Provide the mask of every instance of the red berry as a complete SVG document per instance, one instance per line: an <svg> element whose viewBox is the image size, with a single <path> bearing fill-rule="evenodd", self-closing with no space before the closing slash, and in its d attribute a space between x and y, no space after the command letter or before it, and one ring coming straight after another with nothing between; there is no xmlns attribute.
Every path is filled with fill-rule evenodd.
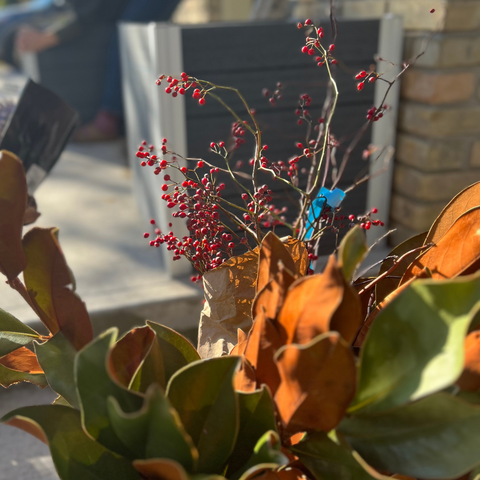
<svg viewBox="0 0 480 480"><path fill-rule="evenodd" d="M298 147L296 148L303 149L304 148L302 143L298 142L296 146Z"/></svg>
<svg viewBox="0 0 480 480"><path fill-rule="evenodd" d="M374 214L378 213L378 209L377 208L373 208L371 212Z"/></svg>
<svg viewBox="0 0 480 480"><path fill-rule="evenodd" d="M312 24L312 20L310 19L306 19L304 23L306 24L304 25L310 25Z"/></svg>
<svg viewBox="0 0 480 480"><path fill-rule="evenodd" d="M210 147L211 149L215 149L216 145L215 142L211 142Z"/></svg>
<svg viewBox="0 0 480 480"><path fill-rule="evenodd" d="M354 221L355 219L355 215L351 215L348 217L350 221Z"/></svg>
<svg viewBox="0 0 480 480"><path fill-rule="evenodd" d="M308 53L311 57L312 56L315 54L315 50L312 48L311 47L308 51Z"/></svg>
<svg viewBox="0 0 480 480"><path fill-rule="evenodd" d="M185 88L181 87L178 92L180 95L184 95L186 91Z"/></svg>
<svg viewBox="0 0 480 480"><path fill-rule="evenodd" d="M181 167L181 169L180 169L182 173L186 174L187 172L187 167Z"/></svg>
<svg viewBox="0 0 480 480"><path fill-rule="evenodd" d="M142 167L144 167L148 164L144 161L142 161L141 164Z"/></svg>
<svg viewBox="0 0 480 480"><path fill-rule="evenodd" d="M431 14L432 12L432 15L435 11L436 10L432 8L430 11Z"/></svg>
<svg viewBox="0 0 480 480"><path fill-rule="evenodd" d="M236 246L235 245L233 242L230 242L228 245L229 248L232 249Z"/></svg>
<svg viewBox="0 0 480 480"><path fill-rule="evenodd" d="M268 149L268 145L264 145L263 148L263 150L267 151Z"/></svg>
<svg viewBox="0 0 480 480"><path fill-rule="evenodd" d="M147 232L145 232L143 236L145 237L143 238L149 238L150 234Z"/></svg>
<svg viewBox="0 0 480 480"><path fill-rule="evenodd" d="M364 83L362 82L357 85L357 89L358 91L362 91L364 87Z"/></svg>
<svg viewBox="0 0 480 480"><path fill-rule="evenodd" d="M218 143L220 144L218 144L220 148L222 148L226 145L225 144L222 140L221 142Z"/></svg>
<svg viewBox="0 0 480 480"><path fill-rule="evenodd" d="M335 44L331 44L329 47L329 51L332 52L335 50Z"/></svg>
<svg viewBox="0 0 480 480"><path fill-rule="evenodd" d="M171 178L170 175L169 176L168 174L164 176L164 180L166 181L170 181Z"/></svg>
<svg viewBox="0 0 480 480"><path fill-rule="evenodd" d="M204 105L205 103L205 98L203 97L199 99L199 103L200 105Z"/></svg>
<svg viewBox="0 0 480 480"><path fill-rule="evenodd" d="M165 90L166 93L169 94L173 91L172 90L170 87L167 87Z"/></svg>
<svg viewBox="0 0 480 480"><path fill-rule="evenodd" d="M368 83L373 83L375 82L377 78L376 76L371 76L373 77L370 77L368 81L370 82Z"/></svg>
<svg viewBox="0 0 480 480"><path fill-rule="evenodd" d="M155 225L155 223L156 223L154 219L151 219L150 222L150 224Z"/></svg>
<svg viewBox="0 0 480 480"><path fill-rule="evenodd" d="M203 168L204 166L204 162L202 161L198 161L197 163L197 167L199 168Z"/></svg>
<svg viewBox="0 0 480 480"><path fill-rule="evenodd" d="M309 49L308 46L303 46L301 50L303 54L304 53L308 53Z"/></svg>

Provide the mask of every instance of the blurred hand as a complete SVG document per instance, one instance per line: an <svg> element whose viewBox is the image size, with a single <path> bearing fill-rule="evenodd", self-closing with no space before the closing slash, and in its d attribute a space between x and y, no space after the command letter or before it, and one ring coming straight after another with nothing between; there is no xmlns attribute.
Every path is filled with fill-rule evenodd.
<svg viewBox="0 0 480 480"><path fill-rule="evenodd" d="M23 26L18 31L15 40L15 48L20 53L25 53L32 52L34 53L43 51L56 45L60 42L58 38L54 33L43 32L28 26Z"/></svg>

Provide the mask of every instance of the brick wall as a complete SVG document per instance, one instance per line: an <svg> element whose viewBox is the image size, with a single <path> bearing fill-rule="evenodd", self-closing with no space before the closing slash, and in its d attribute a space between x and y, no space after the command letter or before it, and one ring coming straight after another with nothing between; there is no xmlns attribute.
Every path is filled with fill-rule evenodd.
<svg viewBox="0 0 480 480"><path fill-rule="evenodd" d="M425 52L403 76L391 213L391 226L398 229L392 238L393 243L397 243L412 235L427 230L442 209L454 195L467 186L480 179L480 0L345 0L337 2L339 14L356 18L378 16L388 12L404 15L406 34L404 59L408 61L427 48ZM434 14L429 13L432 8L436 10Z"/></svg>

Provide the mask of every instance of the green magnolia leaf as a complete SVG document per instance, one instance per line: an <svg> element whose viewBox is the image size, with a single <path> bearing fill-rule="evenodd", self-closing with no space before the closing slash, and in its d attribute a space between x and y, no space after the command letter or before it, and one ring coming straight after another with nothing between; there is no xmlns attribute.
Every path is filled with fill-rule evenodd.
<svg viewBox="0 0 480 480"><path fill-rule="evenodd" d="M238 392L240 417L240 426L236 444L228 467L229 474L238 470L247 462L252 455L257 442L267 431L277 431L274 406L268 387L263 385L261 389L250 393Z"/></svg>
<svg viewBox="0 0 480 480"><path fill-rule="evenodd" d="M53 390L64 398L72 406L79 409L79 403L75 384L74 363L77 352L73 346L65 337L62 332L58 331L50 340L41 344L35 341L35 351L38 361L45 373L49 384Z"/></svg>
<svg viewBox="0 0 480 480"><path fill-rule="evenodd" d="M353 448L371 465L380 470L392 471L405 475L425 479L441 479L456 478L470 471L480 465L479 447L480 443L480 406L470 404L448 394L439 393L410 404L399 407L385 412L352 417L343 421L339 428Z"/></svg>
<svg viewBox="0 0 480 480"><path fill-rule="evenodd" d="M12 315L0 309L0 358L23 346L30 344L35 339L39 338L39 334L35 331L17 319Z"/></svg>
<svg viewBox="0 0 480 480"><path fill-rule="evenodd" d="M198 453L191 439L185 431L176 412L165 397L159 386L154 384L147 391L145 402L143 406L138 412L127 414L123 412L116 399L111 396L108 400L108 414L113 429L118 437L129 450L131 459L141 459L166 458L176 461L189 471L194 471L195 465L198 459Z"/></svg>
<svg viewBox="0 0 480 480"><path fill-rule="evenodd" d="M9 281L16 279L21 272L27 267L27 259L23 250L21 240L25 214L27 203L27 186L24 167L20 159L10 152L2 151L0 153L0 273L4 274Z"/></svg>
<svg viewBox="0 0 480 480"><path fill-rule="evenodd" d="M368 250L365 235L363 231L359 226L356 226L351 229L343 239L339 247L338 257L340 266L343 274L346 281L351 281L355 271L364 258Z"/></svg>
<svg viewBox="0 0 480 480"><path fill-rule="evenodd" d="M447 281L423 280L415 281L385 307L380 313L371 327L361 352L360 378L356 397L348 412L361 414L382 411L423 397L446 388L455 382L462 372L464 363L464 340L471 321L477 311L480 298L480 274L468 277L462 277Z"/></svg>
<svg viewBox="0 0 480 480"><path fill-rule="evenodd" d="M107 361L109 354L115 343L119 329L113 328L106 331L77 354L75 361L75 375L79 401L82 413L82 422L85 429L92 437L107 448L124 456L129 454L129 450L118 437L113 429L109 419L107 402L108 396L116 399L121 409L127 413L132 413L137 411L142 407L144 399L143 395L130 391L114 381L107 368Z"/></svg>
<svg viewBox="0 0 480 480"><path fill-rule="evenodd" d="M83 431L81 423L80 412L68 407L53 405L21 408L5 416L1 421L7 424L24 430L49 444L52 458L59 476L63 480L99 480L113 477L117 480L140 480L140 476L131 465L129 461L111 452L93 440Z"/></svg>
<svg viewBox="0 0 480 480"><path fill-rule="evenodd" d="M33 373L23 372L11 369L5 366L0 364L0 385L5 388L7 388L15 384L22 382L26 382L34 384L42 388L44 388L48 386L47 380L44 374L40 373Z"/></svg>
<svg viewBox="0 0 480 480"><path fill-rule="evenodd" d="M326 433L318 431L311 435L305 440L289 448L300 460L315 476L317 480L367 480L380 479L385 480L388 478L380 474L366 464L356 452L352 451L348 445L342 444L337 439L333 440Z"/></svg>
<svg viewBox="0 0 480 480"><path fill-rule="evenodd" d="M247 476L247 473L251 474L253 470L274 469L289 463L289 459L282 453L280 437L276 431L269 431L262 436L255 445L253 453L248 461L244 464L240 470L230 477L230 480L238 480Z"/></svg>
<svg viewBox="0 0 480 480"><path fill-rule="evenodd" d="M130 388L137 391L145 392L152 383L157 383L165 389L171 377L179 370L190 363L200 359L199 355L191 343L181 335L169 328L147 320L147 325L156 333L156 337L148 354L133 380Z"/></svg>
<svg viewBox="0 0 480 480"><path fill-rule="evenodd" d="M68 286L74 284L73 276L68 266L58 241L58 229L44 229L36 227L30 230L23 239L22 244L28 260L28 265L24 272L25 285L31 300L41 320L54 335L60 329L63 333L78 351L91 341L93 337L93 332L90 320L84 303Z"/></svg>
<svg viewBox="0 0 480 480"><path fill-rule="evenodd" d="M198 472L206 472L217 473L228 459L234 447L237 437L239 425L238 396L233 387L234 376L240 364L240 357L226 356L193 362L180 370L171 378L167 388L167 396L171 403L178 413L183 424L198 450L199 454Z"/></svg>
<svg viewBox="0 0 480 480"><path fill-rule="evenodd" d="M56 405L65 406L71 408L73 408L71 404L63 397L62 396L58 396L54 401L52 404L52 405Z"/></svg>

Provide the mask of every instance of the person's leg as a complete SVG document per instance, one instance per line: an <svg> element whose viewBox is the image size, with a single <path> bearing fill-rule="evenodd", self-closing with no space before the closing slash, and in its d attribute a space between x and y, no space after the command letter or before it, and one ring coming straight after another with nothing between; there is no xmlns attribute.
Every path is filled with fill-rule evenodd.
<svg viewBox="0 0 480 480"><path fill-rule="evenodd" d="M117 32L110 48L107 61L107 71L104 91L100 113L94 121L94 125L100 132L98 138L92 138L92 140L100 139L104 137L113 138L119 134L123 121L123 111L122 88L119 39ZM144 22L155 21L164 21L169 20L180 0L130 0L118 21ZM80 128L73 139L88 141L92 135L95 137L91 124L83 128L84 132ZM87 138L79 138L84 133Z"/></svg>

